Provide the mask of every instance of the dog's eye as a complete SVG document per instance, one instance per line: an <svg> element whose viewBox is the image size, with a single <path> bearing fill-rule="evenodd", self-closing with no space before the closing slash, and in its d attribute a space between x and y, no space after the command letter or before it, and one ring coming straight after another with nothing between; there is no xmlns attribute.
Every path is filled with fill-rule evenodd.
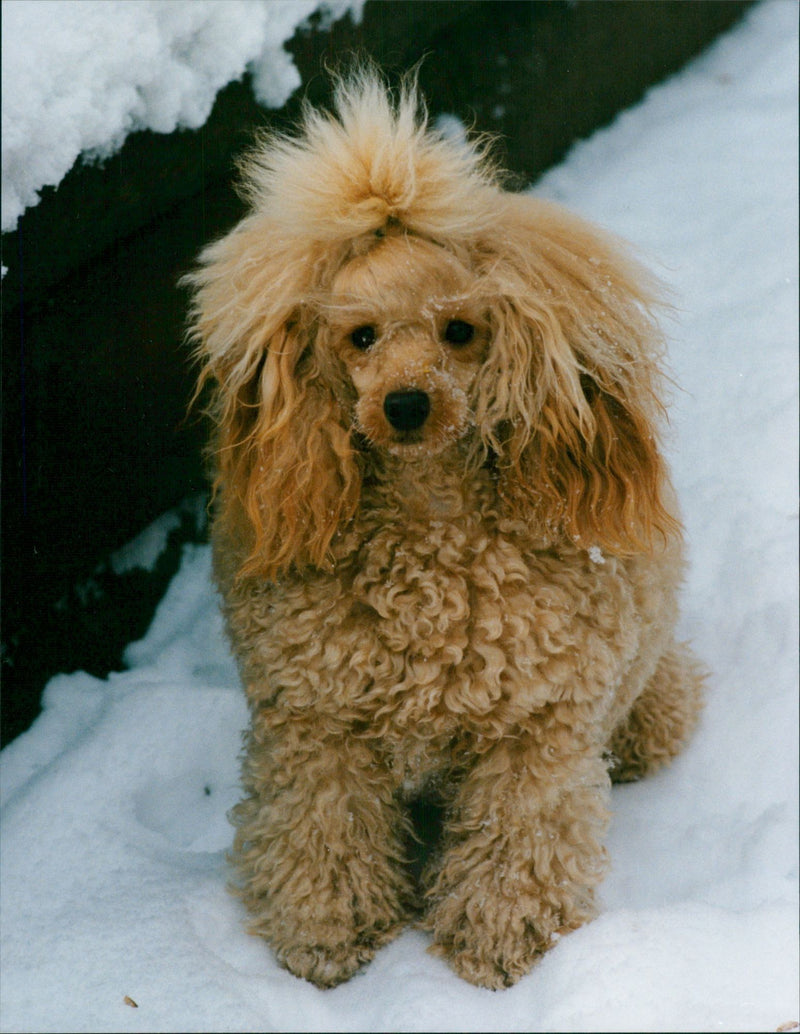
<svg viewBox="0 0 800 1034"><path fill-rule="evenodd" d="M465 345L472 341L476 329L470 323L460 320L452 320L447 323L444 333L445 340L451 344L457 346Z"/></svg>
<svg viewBox="0 0 800 1034"><path fill-rule="evenodd" d="M351 332L350 337L352 343L358 350L365 351L376 341L376 332L374 327L370 325L365 325L357 328Z"/></svg>

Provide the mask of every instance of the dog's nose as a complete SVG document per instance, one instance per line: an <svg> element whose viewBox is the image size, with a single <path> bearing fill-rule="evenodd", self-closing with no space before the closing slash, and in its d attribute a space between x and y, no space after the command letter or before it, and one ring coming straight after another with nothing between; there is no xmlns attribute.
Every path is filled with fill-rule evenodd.
<svg viewBox="0 0 800 1034"><path fill-rule="evenodd" d="M389 392L384 401L384 411L387 419L393 428L399 431L407 431L416 430L424 424L430 412L430 400L428 395L423 391L416 389Z"/></svg>

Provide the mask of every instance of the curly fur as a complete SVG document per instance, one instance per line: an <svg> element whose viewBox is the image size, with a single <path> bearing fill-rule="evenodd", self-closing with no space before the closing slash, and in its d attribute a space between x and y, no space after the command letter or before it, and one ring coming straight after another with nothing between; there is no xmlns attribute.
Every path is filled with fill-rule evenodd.
<svg viewBox="0 0 800 1034"><path fill-rule="evenodd" d="M251 710L233 859L254 932L265 937L291 972L328 987L347 978L414 917L432 932L432 949L471 982L493 988L514 984L557 937L594 915L594 890L604 874L610 778L635 779L669 761L687 740L700 710L702 677L695 659L672 638L682 566L680 529L658 440L662 413L655 284L617 243L555 205L504 191L481 145L455 142L431 130L411 79L395 95L368 69L338 83L333 115L307 109L297 136L265 136L243 168L249 213L234 230L206 250L194 275L192 327L202 365L200 385L213 384L216 481L215 570ZM411 865L409 801L435 798L445 810L439 842L418 879Z"/></svg>

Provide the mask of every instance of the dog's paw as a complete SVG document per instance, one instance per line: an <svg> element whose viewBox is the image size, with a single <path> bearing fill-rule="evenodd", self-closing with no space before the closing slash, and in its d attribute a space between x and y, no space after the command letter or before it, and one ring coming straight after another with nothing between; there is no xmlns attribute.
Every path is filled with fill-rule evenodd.
<svg viewBox="0 0 800 1034"><path fill-rule="evenodd" d="M512 986L531 969L562 934L580 926L593 915L591 890L568 885L544 887L532 878L529 866L514 866L508 854L504 863L491 859L465 872L454 857L441 873L431 896L432 903L423 924L434 936L430 952L445 959L459 976L476 985L497 990Z"/></svg>
<svg viewBox="0 0 800 1034"><path fill-rule="evenodd" d="M306 945L287 948L278 952L278 960L287 969L296 976L307 980L321 988L332 988L352 977L361 966L372 958L376 948L343 943L336 945Z"/></svg>
<svg viewBox="0 0 800 1034"><path fill-rule="evenodd" d="M542 941L528 924L510 921L505 928L494 925L491 929L482 924L472 924L466 917L453 931L442 925L434 926L434 942L429 949L431 953L445 959L457 975L477 986L498 990L512 986L531 969L543 953Z"/></svg>
<svg viewBox="0 0 800 1034"><path fill-rule="evenodd" d="M348 930L344 924L316 923L312 928L308 927L300 932L289 942L274 944L278 961L294 975L307 980L321 988L331 988L347 980L355 974L361 966L370 961L380 947L393 939L402 928L402 922L360 930Z"/></svg>

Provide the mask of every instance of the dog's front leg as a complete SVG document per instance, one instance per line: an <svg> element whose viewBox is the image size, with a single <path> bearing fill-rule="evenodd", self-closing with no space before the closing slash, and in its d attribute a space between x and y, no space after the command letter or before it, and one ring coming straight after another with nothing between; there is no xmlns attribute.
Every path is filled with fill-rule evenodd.
<svg viewBox="0 0 800 1034"><path fill-rule="evenodd" d="M605 873L606 855L601 841L607 825L609 779L598 749L578 746L562 727L562 739L527 733L501 740L479 759L460 787L446 832L445 851L428 893L431 903L425 924L433 933L432 951L446 958L458 974L477 985L495 988L513 985L563 932L576 928L594 916L593 891Z"/></svg>
<svg viewBox="0 0 800 1034"><path fill-rule="evenodd" d="M294 718L275 723L266 735L255 720L243 775L248 795L233 813L238 827L233 856L239 872L238 890L252 916L251 931L269 940L282 964L295 974L323 987L333 986L347 979L401 928L410 894L403 862L404 819L395 802L390 782L365 743L339 732L325 734L320 722Z"/></svg>

